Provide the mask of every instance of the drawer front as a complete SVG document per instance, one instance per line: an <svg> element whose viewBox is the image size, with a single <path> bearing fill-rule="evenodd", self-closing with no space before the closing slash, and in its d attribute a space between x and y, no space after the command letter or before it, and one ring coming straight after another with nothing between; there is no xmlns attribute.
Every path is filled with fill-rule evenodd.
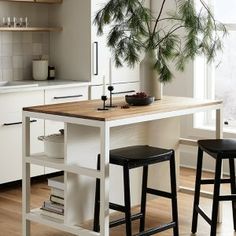
<svg viewBox="0 0 236 236"><path fill-rule="evenodd" d="M62 103L69 102L87 100L88 98L88 87L86 86L82 87L80 87L66 88L49 90L45 90L45 103L48 104Z"/></svg>
<svg viewBox="0 0 236 236"><path fill-rule="evenodd" d="M0 106L1 114L12 112L20 112L24 106L25 107L39 105L43 105L44 103L44 91L32 91L28 92L10 93L0 94Z"/></svg>
<svg viewBox="0 0 236 236"><path fill-rule="evenodd" d="M113 84L114 88L114 92L113 90L114 95L112 96L117 97L126 96L124 95L135 93L140 91L140 83L138 82L134 83L130 83L118 84ZM90 98L91 100L96 99L100 99L103 92L103 86L91 86L90 89ZM109 92L107 89L106 94L108 97L109 99Z"/></svg>
<svg viewBox="0 0 236 236"><path fill-rule="evenodd" d="M22 117L22 112L8 112L10 113L5 113L1 115L0 120L0 148L1 152L0 157L1 162L0 169L0 184L22 179L22 123L21 125ZM31 119L31 152L34 153L43 152L43 146L42 142L38 141L37 137L44 134L44 124L43 120ZM40 166L36 166L32 165L31 168L31 176L42 175L44 174L44 167Z"/></svg>

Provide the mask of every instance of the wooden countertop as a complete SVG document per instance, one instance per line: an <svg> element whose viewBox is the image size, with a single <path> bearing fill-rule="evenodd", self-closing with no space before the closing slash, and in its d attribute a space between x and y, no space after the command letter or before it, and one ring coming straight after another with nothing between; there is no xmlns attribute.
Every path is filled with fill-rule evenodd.
<svg viewBox="0 0 236 236"><path fill-rule="evenodd" d="M118 106L117 108L113 108L107 111L98 111L97 108L102 107L102 100L95 100L75 102L47 105L31 107L23 108L24 111L49 114L60 116L74 117L92 120L107 121L115 120L134 117L145 115L155 114L159 113L177 111L194 108L203 107L222 104L222 101L212 100L203 100L191 98L183 97L178 97L166 96L161 100L156 101L148 106L131 106L127 109L123 109L120 107L126 104L124 97L120 98L114 98L114 105Z"/></svg>

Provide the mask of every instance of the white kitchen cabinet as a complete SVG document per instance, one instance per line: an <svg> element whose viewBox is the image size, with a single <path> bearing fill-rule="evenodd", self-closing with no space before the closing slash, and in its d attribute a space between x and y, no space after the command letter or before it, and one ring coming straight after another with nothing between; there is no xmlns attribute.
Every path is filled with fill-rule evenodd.
<svg viewBox="0 0 236 236"><path fill-rule="evenodd" d="M62 79L80 80L81 81L91 82L97 84L102 83L104 75L108 82L109 71L109 52L105 44L105 37L97 37L93 23L93 20L95 13L105 0L68 0L70 1L65 1L59 6L55 6L50 13L49 20L51 25L56 24L63 25L63 32L52 34L50 40L51 47L50 48L50 57L51 63L55 65L57 69L57 78Z"/></svg>
<svg viewBox="0 0 236 236"><path fill-rule="evenodd" d="M105 5L108 0L92 0L91 3L91 27L92 47L92 59L91 63L92 67L92 82L95 83L102 83L103 81L103 76L105 76L107 83L109 80L110 66L110 57L111 57L109 49L106 44L107 32L108 31L104 31L104 35L100 36L97 35L97 28L93 23L93 21L97 12L101 9L103 5Z"/></svg>
<svg viewBox="0 0 236 236"><path fill-rule="evenodd" d="M103 77L104 75L108 84L111 71L113 83L130 82L139 81L140 76L139 69L139 65L133 68L126 66L118 69L114 67L114 62L110 66L111 55L110 51L106 44L108 29L105 29L103 36L98 36L96 26L92 23L97 12L109 0L68 0L70 1L65 1L59 6L54 7L50 13L49 19L52 26L53 25L58 24L63 26L63 31L59 33L52 33L50 40L50 57L51 63L55 65L57 69L57 77L60 79L68 78L69 79L90 82L93 84L98 85L103 83Z"/></svg>
<svg viewBox="0 0 236 236"><path fill-rule="evenodd" d="M45 104L50 104L61 103L72 102L77 101L88 100L88 86L81 86L77 87L68 88L54 89L46 89L45 92ZM45 135L51 135L49 134L59 133L59 129L64 129L64 123L47 120L45 122ZM46 167L45 168L45 174L54 173L52 172L57 172L58 170Z"/></svg>
<svg viewBox="0 0 236 236"><path fill-rule="evenodd" d="M88 86L81 86L72 85L71 87L56 89L51 89L49 88L44 90L23 92L12 92L0 94L0 109L1 113L0 118L0 148L1 152L0 156L1 160L0 171L0 184L14 181L22 179L22 108L32 106L47 104L51 104L85 100L88 100ZM62 123L58 122L46 121L35 119L31 119L31 153L44 153L44 143L38 140L38 136L46 135L58 132L60 128L64 128ZM58 170L33 165L31 169L31 176L38 176L54 172Z"/></svg>
<svg viewBox="0 0 236 236"><path fill-rule="evenodd" d="M30 106L42 104L44 103L44 94L42 90L37 92L17 93L9 93L0 95L0 108L1 112L0 121L0 148L1 152L0 159L1 157L0 174L0 184L18 180L22 178L22 124L21 126L22 118L22 108L25 106ZM32 143L31 149L33 153L43 152L43 146L41 142L37 140L37 136L43 135L44 131L44 124L42 120L32 119L31 128L31 145ZM39 166L32 166L31 171L31 176L44 175L44 168Z"/></svg>

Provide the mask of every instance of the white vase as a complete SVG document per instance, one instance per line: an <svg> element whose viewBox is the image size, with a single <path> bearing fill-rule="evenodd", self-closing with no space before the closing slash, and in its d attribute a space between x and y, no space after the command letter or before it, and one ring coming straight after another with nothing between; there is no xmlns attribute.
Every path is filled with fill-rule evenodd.
<svg viewBox="0 0 236 236"><path fill-rule="evenodd" d="M141 62L141 91L143 91L149 95L155 97L155 100L159 100L162 99L163 95L163 83L160 82L159 77L160 77L158 73L154 70L153 65L154 67L154 61L153 57L151 53L147 53L144 58Z"/></svg>

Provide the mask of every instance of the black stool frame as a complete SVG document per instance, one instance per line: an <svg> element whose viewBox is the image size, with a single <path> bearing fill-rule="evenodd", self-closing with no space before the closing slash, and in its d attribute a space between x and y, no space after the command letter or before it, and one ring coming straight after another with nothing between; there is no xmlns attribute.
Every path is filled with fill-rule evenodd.
<svg viewBox="0 0 236 236"><path fill-rule="evenodd" d="M219 201L232 201L232 205L234 225L234 230L236 230L236 194L235 171L234 160L236 157L228 154L220 153L214 154L216 153L210 153L206 150L202 150L200 146L198 149L197 170L196 174L195 191L194 202L193 207L192 230L191 230L194 235L197 231L198 215L199 213L208 223L211 227L210 236L216 236L217 221L219 205ZM214 184L213 197L213 201L211 218L208 217L203 210L199 206L200 194L201 184ZM215 179L202 179L202 169L203 155L203 151L205 151L209 154L216 159L215 172ZM230 174L230 179L221 179L222 160L227 159L229 160ZM234 195L228 195L220 196L220 184L230 183L231 187L231 193Z"/></svg>
<svg viewBox="0 0 236 236"><path fill-rule="evenodd" d="M171 193L158 190L147 187L148 177L148 165L143 165L142 189L141 202L141 209L139 213L132 215L131 212L131 207L130 184L130 179L129 170L138 166L127 165L123 165L124 192L124 206L112 203L109 203L109 208L118 211L125 213L125 218L120 219L110 222L110 228L123 224L126 224L126 236L132 236L132 221L135 220L140 219L140 223L139 232L136 236L146 236L151 235L173 228L174 236L179 236L178 221L177 199L176 184L176 178L175 159L175 155L173 150L170 155L158 158L156 163L166 161L170 161ZM151 194L171 199L172 205L172 221L163 225L149 229L145 231L146 200L147 194ZM93 230L99 233L100 198L100 179L96 179L95 207L94 214L94 225ZM100 170L100 155L98 155L97 169Z"/></svg>

